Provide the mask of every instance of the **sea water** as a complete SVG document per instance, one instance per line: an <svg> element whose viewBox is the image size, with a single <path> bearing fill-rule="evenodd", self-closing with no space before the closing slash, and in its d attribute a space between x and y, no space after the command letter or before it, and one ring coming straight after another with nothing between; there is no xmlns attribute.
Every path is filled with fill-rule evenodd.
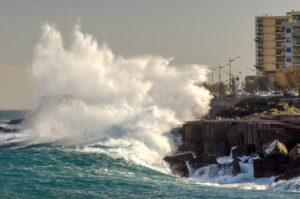
<svg viewBox="0 0 300 199"><path fill-rule="evenodd" d="M210 179L205 176L197 176L197 171L189 178L183 178L177 177L168 172L160 171L144 166L123 158L116 153L111 153L114 151L122 150L122 147L112 144L110 145L108 140L101 140L97 143L82 145L63 145L52 143L46 143L38 145L23 143L28 137L24 131L20 133L0 134L0 197L3 198L176 198L180 199L185 198L300 198L300 184L297 179L277 183L273 183L273 178L266 178L259 180L255 180L253 176L253 169L251 172L251 163L241 164L242 173L235 177L226 174ZM0 112L0 117L7 120L19 118L24 116L25 112ZM230 157L225 157L218 160L222 162L230 161ZM16 142L20 145L8 145Z"/></svg>

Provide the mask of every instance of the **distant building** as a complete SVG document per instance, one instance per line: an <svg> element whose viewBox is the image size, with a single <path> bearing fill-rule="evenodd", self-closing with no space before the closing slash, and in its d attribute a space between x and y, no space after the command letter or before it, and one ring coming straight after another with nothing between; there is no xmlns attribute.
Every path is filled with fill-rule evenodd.
<svg viewBox="0 0 300 199"><path fill-rule="evenodd" d="M287 12L286 16L258 16L255 18L256 38L255 36L256 48L256 60L257 76L266 76L269 81L269 85L272 87L274 80L274 75L278 69L288 66L300 66L300 12L296 11L290 11L292 12Z"/></svg>

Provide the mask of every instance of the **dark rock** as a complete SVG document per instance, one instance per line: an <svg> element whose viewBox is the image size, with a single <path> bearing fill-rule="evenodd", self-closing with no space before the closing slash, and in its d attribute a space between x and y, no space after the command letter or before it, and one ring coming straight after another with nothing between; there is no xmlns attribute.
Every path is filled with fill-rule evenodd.
<svg viewBox="0 0 300 199"><path fill-rule="evenodd" d="M238 125L233 125L228 131L227 133L228 141L231 146L243 145L245 144L244 142L245 138L244 140L245 132L245 126L242 124L236 124Z"/></svg>
<svg viewBox="0 0 300 199"><path fill-rule="evenodd" d="M227 132L229 128L229 127L228 123L224 123L216 122L216 124L212 123L205 125L205 128L208 130L203 131L203 138L202 142L208 142L223 143L228 142L227 137Z"/></svg>
<svg viewBox="0 0 300 199"><path fill-rule="evenodd" d="M183 162L190 161L196 158L197 156L196 152L192 151L187 151L183 152L177 152L171 155L166 157L165 160L169 160L173 159L183 161Z"/></svg>
<svg viewBox="0 0 300 199"><path fill-rule="evenodd" d="M186 163L182 161L166 157L163 159L169 164L173 174L176 175L183 177L188 177L189 175L188 169Z"/></svg>
<svg viewBox="0 0 300 199"><path fill-rule="evenodd" d="M166 156L164 159L170 166L173 173L173 174L178 175L182 177L188 177L189 173L188 174L188 169L186 163L187 162L188 162L195 159L197 156L196 152L191 151L187 151L185 152L177 152L169 156Z"/></svg>
<svg viewBox="0 0 300 199"><path fill-rule="evenodd" d="M18 119L14 119L9 121L7 124L12 125L20 124L24 122L26 120L24 118L20 118Z"/></svg>
<svg viewBox="0 0 300 199"><path fill-rule="evenodd" d="M254 175L256 178L260 178L274 176L279 175L287 171L289 166L287 163L279 163L274 159L257 159L253 161L254 171Z"/></svg>
<svg viewBox="0 0 300 199"><path fill-rule="evenodd" d="M292 147L295 145L293 144L290 146L290 143L293 142L293 138L292 136L288 136L285 131L287 131L283 128L278 128L274 129L270 128L268 129L259 129L257 135L258 136L257 141L257 145L259 142L260 146L261 150L262 150L263 145L268 144L273 141L276 140L280 141L282 143L287 147Z"/></svg>
<svg viewBox="0 0 300 199"><path fill-rule="evenodd" d="M230 168L231 168L231 172L233 176L235 176L239 173L241 172L239 161L235 160L227 166Z"/></svg>
<svg viewBox="0 0 300 199"><path fill-rule="evenodd" d="M182 131L183 137L183 141L194 141L192 142L202 141L202 124L184 124L183 127Z"/></svg>
<svg viewBox="0 0 300 199"><path fill-rule="evenodd" d="M279 141L277 140L275 140L270 143L263 146L263 156L266 158L268 158L275 155L286 157L287 157L288 153L288 151L285 145Z"/></svg>
<svg viewBox="0 0 300 199"><path fill-rule="evenodd" d="M251 155L251 154L256 152L256 150L255 145L251 144L253 145L240 145L235 147L232 151L232 157L235 159L242 156L247 156Z"/></svg>
<svg viewBox="0 0 300 199"><path fill-rule="evenodd" d="M300 144L296 144L293 148L289 153L288 156L291 167L291 168L300 167Z"/></svg>
<svg viewBox="0 0 300 199"><path fill-rule="evenodd" d="M183 143L183 144L179 146L177 151L194 151L198 154L203 152L203 146L200 142L196 142L188 141L186 142Z"/></svg>
<svg viewBox="0 0 300 199"><path fill-rule="evenodd" d="M255 158L257 154L253 154L251 155L246 159L242 162L244 163L248 163L250 159L254 158L254 156ZM238 159L237 159L237 160L241 161Z"/></svg>
<svg viewBox="0 0 300 199"><path fill-rule="evenodd" d="M203 153L207 155L207 156L211 156L216 158L219 157L224 156L228 156L230 153L230 145L229 145L226 143L221 143L209 142L205 142L207 143L203 143Z"/></svg>
<svg viewBox="0 0 300 199"><path fill-rule="evenodd" d="M191 167L195 169L199 169L198 168L212 164L217 164L216 157L211 155L212 154L208 154L200 153L202 154L198 154L196 159L191 160L190 163Z"/></svg>
<svg viewBox="0 0 300 199"><path fill-rule="evenodd" d="M19 131L19 129L8 129L0 126L0 133L14 133Z"/></svg>
<svg viewBox="0 0 300 199"><path fill-rule="evenodd" d="M300 168L294 168L296 169L292 169L283 174L273 180L276 182L278 182L280 180L287 180L300 176Z"/></svg>

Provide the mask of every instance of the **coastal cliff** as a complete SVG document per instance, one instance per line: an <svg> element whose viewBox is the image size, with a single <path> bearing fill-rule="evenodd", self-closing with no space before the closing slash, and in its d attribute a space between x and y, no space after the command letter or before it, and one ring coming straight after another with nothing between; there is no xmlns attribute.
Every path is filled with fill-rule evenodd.
<svg viewBox="0 0 300 199"><path fill-rule="evenodd" d="M203 120L184 123L182 127L174 129L170 132L174 135L182 138L182 144L178 146L177 151L172 155L165 157L165 161L168 162L174 174L186 177L191 176L190 172L209 165L214 165L214 171L224 169L232 175L237 175L240 171L240 165L241 161L248 161L251 157L256 156L253 161L254 177L259 178L263 177L278 176L275 180L288 179L300 175L300 115L278 115L274 116L240 119ZM224 156L232 156L232 162L222 163L218 162L217 159ZM246 156L250 158L242 158Z"/></svg>

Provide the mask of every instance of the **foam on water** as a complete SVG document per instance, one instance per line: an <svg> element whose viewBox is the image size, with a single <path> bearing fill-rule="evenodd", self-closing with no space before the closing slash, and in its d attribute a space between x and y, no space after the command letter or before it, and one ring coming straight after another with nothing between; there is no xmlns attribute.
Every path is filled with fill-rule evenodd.
<svg viewBox="0 0 300 199"><path fill-rule="evenodd" d="M113 157L120 157L138 164L154 168L167 169L163 157L173 151L174 147L172 139L166 133L172 128L183 123L182 121L194 119L202 116L209 111L209 103L212 97L207 90L197 85L207 80L206 75L208 71L206 66L194 65L176 67L169 64L172 59L159 56L145 55L126 58L114 55L112 51L105 45L99 45L93 36L81 32L79 24L74 27L72 44L69 48L65 47L60 33L54 25L44 24L42 28L42 35L40 41L35 48L32 69L37 97L48 96L44 97L36 113L32 116L27 128L30 132L30 139L34 142L57 142L68 145L84 145L78 150L104 152L109 154ZM111 147L104 149L97 149L96 145L107 145Z"/></svg>
<svg viewBox="0 0 300 199"><path fill-rule="evenodd" d="M193 171L189 178L193 181L203 185L219 187L232 188L236 188L248 190L279 190L300 191L300 177L285 181L274 182L275 177L261 178L255 178L254 175L253 164L253 160L260 158L258 155L254 155L250 156L246 156L240 157L240 166L241 172L234 177L229 170L223 169L219 170L215 169L216 165L211 165L200 168L194 171L189 168L189 172ZM221 157L217 159L217 163L224 164L230 163L233 161L232 154L229 156Z"/></svg>

